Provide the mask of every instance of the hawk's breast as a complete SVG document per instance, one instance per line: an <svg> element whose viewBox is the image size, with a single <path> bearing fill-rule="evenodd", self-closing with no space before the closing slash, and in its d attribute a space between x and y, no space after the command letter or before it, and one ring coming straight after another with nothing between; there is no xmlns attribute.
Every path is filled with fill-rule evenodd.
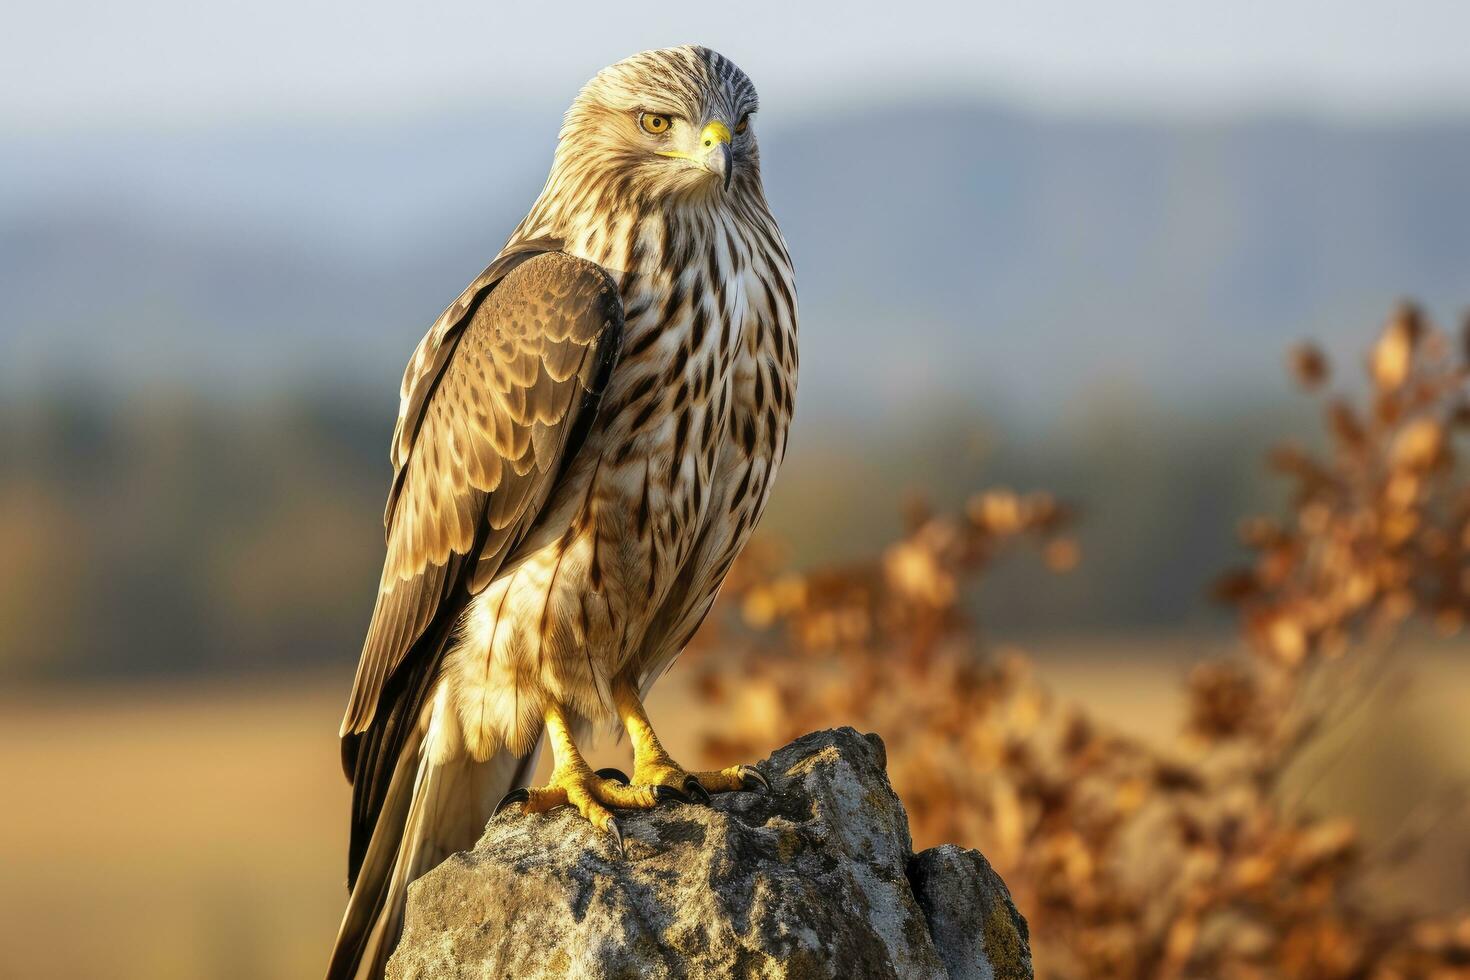
<svg viewBox="0 0 1470 980"><path fill-rule="evenodd" d="M694 256L680 266L669 259L682 234L645 224L635 233L599 236L605 245L591 258L619 280L626 321L623 350L586 444L513 562L471 604L452 667L459 678L460 714L468 747L481 758L499 744L525 752L547 697L591 719L611 713L610 683L627 671L641 682L677 654L705 616L725 575L759 519L784 449L794 396L796 314L790 269L783 250L759 249L760 233L730 225L707 228L699 249L676 248L677 254Z"/></svg>

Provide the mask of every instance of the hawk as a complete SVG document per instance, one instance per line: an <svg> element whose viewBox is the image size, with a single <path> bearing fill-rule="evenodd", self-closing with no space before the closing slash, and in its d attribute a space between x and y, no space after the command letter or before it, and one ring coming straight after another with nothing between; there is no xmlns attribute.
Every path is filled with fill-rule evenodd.
<svg viewBox="0 0 1470 980"><path fill-rule="evenodd" d="M614 810L765 785L750 765L690 774L662 748L642 700L706 617L725 576L761 516L786 445L797 376L797 306L791 258L763 193L755 124L757 92L733 62L702 46L643 52L604 69L583 88L566 114L545 188L494 261L431 326L407 365L390 453L394 474L385 512L387 551L376 602L341 731L343 766L352 788L348 900L327 977L380 977L399 936L407 884L449 855L473 845L503 798L537 812L568 803L622 847ZM597 727L626 729L635 755L631 779L613 770L591 771L577 745ZM555 766L548 786L528 786L541 745L550 744Z"/></svg>

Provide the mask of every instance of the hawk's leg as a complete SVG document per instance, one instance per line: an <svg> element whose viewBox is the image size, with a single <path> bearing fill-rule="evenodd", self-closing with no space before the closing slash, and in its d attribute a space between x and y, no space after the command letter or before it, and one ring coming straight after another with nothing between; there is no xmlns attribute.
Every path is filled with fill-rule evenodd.
<svg viewBox="0 0 1470 980"><path fill-rule="evenodd" d="M691 773L685 770L668 754L654 731L643 704L631 684L622 681L613 688L614 699L620 719L630 738L634 756L633 787L667 788L707 802L709 793L756 789L769 791L769 785L763 775L752 766L739 765L717 770Z"/></svg>
<svg viewBox="0 0 1470 980"><path fill-rule="evenodd" d="M591 770L575 743L560 706L550 705L546 710L544 719L546 734L553 753L554 766L547 786L518 789L506 796L497 807L496 811L513 802L524 802L526 812L543 812L562 805L571 804L596 827L610 833L622 844L621 831L609 808L651 809L669 793L660 786L629 786Z"/></svg>

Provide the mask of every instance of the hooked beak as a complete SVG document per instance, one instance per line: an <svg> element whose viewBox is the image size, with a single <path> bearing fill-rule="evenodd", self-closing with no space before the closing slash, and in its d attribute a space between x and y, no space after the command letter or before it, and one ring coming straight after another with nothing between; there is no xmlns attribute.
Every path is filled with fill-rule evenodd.
<svg viewBox="0 0 1470 980"><path fill-rule="evenodd" d="M703 164L705 169L722 179L723 188L728 191L733 175L733 161L730 143L732 138L730 130L722 121L712 121L706 125L701 134L701 148L703 152Z"/></svg>
<svg viewBox="0 0 1470 980"><path fill-rule="evenodd" d="M660 156L690 161L720 179L724 189L728 191L733 175L733 156L730 144L732 139L731 131L724 123L717 120L707 124L701 132L698 153L688 153L677 151L658 151Z"/></svg>

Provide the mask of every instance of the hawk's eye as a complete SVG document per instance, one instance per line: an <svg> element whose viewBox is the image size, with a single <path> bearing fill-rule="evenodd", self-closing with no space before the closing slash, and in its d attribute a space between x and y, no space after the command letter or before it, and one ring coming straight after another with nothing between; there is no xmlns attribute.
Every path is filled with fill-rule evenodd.
<svg viewBox="0 0 1470 980"><path fill-rule="evenodd" d="M737 134L744 134L749 128L750 117L748 113L740 119L735 128L734 132Z"/></svg>
<svg viewBox="0 0 1470 980"><path fill-rule="evenodd" d="M640 125L645 132L656 135L662 135L668 131L672 122L669 116L661 114L644 112L640 116Z"/></svg>

